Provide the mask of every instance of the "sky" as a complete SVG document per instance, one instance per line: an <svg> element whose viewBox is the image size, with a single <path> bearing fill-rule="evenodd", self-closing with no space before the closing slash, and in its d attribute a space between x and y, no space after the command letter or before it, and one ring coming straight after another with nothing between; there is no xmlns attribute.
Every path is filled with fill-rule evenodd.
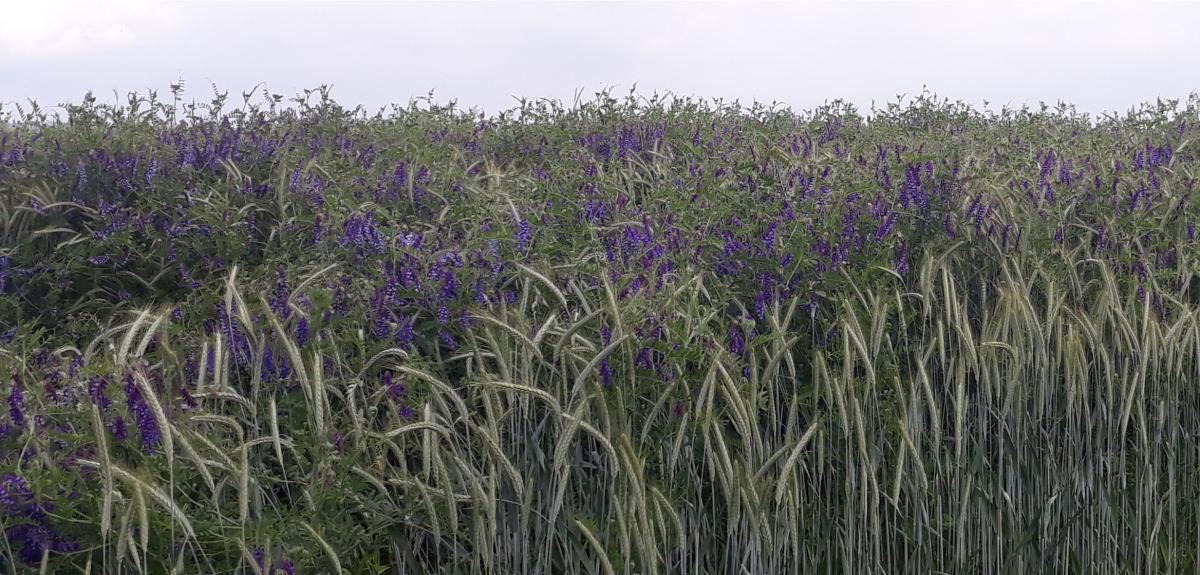
<svg viewBox="0 0 1200 575"><path fill-rule="evenodd" d="M213 83L240 103L240 94L263 83L270 92L289 96L328 83L336 100L346 107L362 104L370 111L432 93L436 101L492 113L517 105L517 97L590 100L601 89L622 97L636 85L637 92L782 103L803 111L834 99L848 100L865 112L924 91L989 109L1065 101L1088 113L1123 112L1140 103L1172 98L1183 100L1200 89L1200 2L782 2L760 3L677 2L162 2L151 0L0 0L0 103L36 101L44 107L79 101L89 89L102 101L112 102L129 92L153 89L169 98L168 85L183 79L186 99L209 101Z"/></svg>

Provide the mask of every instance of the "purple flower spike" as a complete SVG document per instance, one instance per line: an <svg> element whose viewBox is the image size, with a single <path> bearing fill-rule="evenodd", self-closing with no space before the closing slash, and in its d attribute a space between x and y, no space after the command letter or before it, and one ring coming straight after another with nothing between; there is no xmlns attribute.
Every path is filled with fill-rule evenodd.
<svg viewBox="0 0 1200 575"><path fill-rule="evenodd" d="M114 438L119 442L124 442L127 438L127 428L123 417L117 415L114 419L111 425Z"/></svg>
<svg viewBox="0 0 1200 575"><path fill-rule="evenodd" d="M302 317L299 320L296 327L296 342L299 347L305 346L309 338L309 324L307 318Z"/></svg>
<svg viewBox="0 0 1200 575"><path fill-rule="evenodd" d="M147 453L152 453L154 448L162 441L162 433L151 407L147 404L140 388L135 383L132 375L127 378L125 390L127 398L127 410L138 426L143 447Z"/></svg>
<svg viewBox="0 0 1200 575"><path fill-rule="evenodd" d="M897 217L896 212L892 212L887 217L887 218L878 230L875 236L875 241L878 242L882 241L888 237L893 227Z"/></svg>
<svg viewBox="0 0 1200 575"><path fill-rule="evenodd" d="M13 386L8 398L9 410L10 416L13 426L19 429L24 428L25 424L23 382L19 376L15 374L12 377Z"/></svg>
<svg viewBox="0 0 1200 575"><path fill-rule="evenodd" d="M9 474L0 483L0 514L5 520L4 538L24 563L36 565L47 551L54 553L62 553L76 550L79 545L64 538L50 522L48 512L53 510L53 505L39 503L27 480L21 476Z"/></svg>
<svg viewBox="0 0 1200 575"><path fill-rule="evenodd" d="M742 356L745 354L745 343L743 335L739 325L736 322L730 326L730 352L735 355Z"/></svg>
<svg viewBox="0 0 1200 575"><path fill-rule="evenodd" d="M515 235L517 243L517 249L520 253L525 254L532 239L532 232L530 224L528 220L523 218L519 221L518 230Z"/></svg>
<svg viewBox="0 0 1200 575"><path fill-rule="evenodd" d="M287 272L285 267L281 266L277 269L278 279L275 297L270 302L270 306L273 312L281 319L287 319L290 315L290 311L289 300L290 294L287 282Z"/></svg>

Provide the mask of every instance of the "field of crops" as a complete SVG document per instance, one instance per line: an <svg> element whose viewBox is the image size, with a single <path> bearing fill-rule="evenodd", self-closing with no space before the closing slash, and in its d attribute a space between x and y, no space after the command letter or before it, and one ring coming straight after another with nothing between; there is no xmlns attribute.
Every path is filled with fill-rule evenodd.
<svg viewBox="0 0 1200 575"><path fill-rule="evenodd" d="M598 96L571 107L540 100L488 117L426 100L376 113L345 109L320 88L290 101L267 94L189 104L145 94L116 107L91 99L50 111L7 105L0 132L0 573L846 573L1193 573L1200 565L1200 200L1193 195L1200 156L1200 99L1148 105L1120 117L1088 118L1068 107L985 111L928 96L864 113L838 101L811 112L690 99Z"/></svg>

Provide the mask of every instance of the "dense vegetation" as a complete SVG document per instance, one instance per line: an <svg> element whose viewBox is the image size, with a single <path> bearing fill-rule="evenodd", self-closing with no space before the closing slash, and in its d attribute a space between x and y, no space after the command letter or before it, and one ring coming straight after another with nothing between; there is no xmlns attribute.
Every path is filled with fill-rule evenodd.
<svg viewBox="0 0 1200 575"><path fill-rule="evenodd" d="M188 105L135 95L118 107L89 98L54 112L11 106L0 109L0 476L0 571L64 573L398 573L1191 572L1200 564L1200 290L1195 187L1200 99L1146 106L1120 117L1089 118L1066 107L986 112L927 96L862 114L839 102L802 115L777 106L603 95L571 108L540 100L489 118L428 100L374 114L339 107L322 88L288 103L276 95Z"/></svg>

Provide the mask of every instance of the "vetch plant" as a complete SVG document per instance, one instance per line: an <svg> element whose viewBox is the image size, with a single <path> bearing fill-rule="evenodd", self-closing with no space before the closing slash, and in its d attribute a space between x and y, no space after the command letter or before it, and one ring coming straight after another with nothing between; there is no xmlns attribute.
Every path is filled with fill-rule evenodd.
<svg viewBox="0 0 1200 575"><path fill-rule="evenodd" d="M540 100L489 118L427 100L373 116L339 106L324 88L307 92L286 109L272 96L231 109L222 93L206 104L181 108L135 93L126 105L68 104L59 122L0 108L0 447L0 572L125 573L808 573L1191 572L1200 564L1199 437L1200 298L1195 250L1198 101L1166 102L1097 121L1065 108L982 111L927 95L863 114L839 101L810 112L658 96L620 100L605 93L572 108Z"/></svg>

